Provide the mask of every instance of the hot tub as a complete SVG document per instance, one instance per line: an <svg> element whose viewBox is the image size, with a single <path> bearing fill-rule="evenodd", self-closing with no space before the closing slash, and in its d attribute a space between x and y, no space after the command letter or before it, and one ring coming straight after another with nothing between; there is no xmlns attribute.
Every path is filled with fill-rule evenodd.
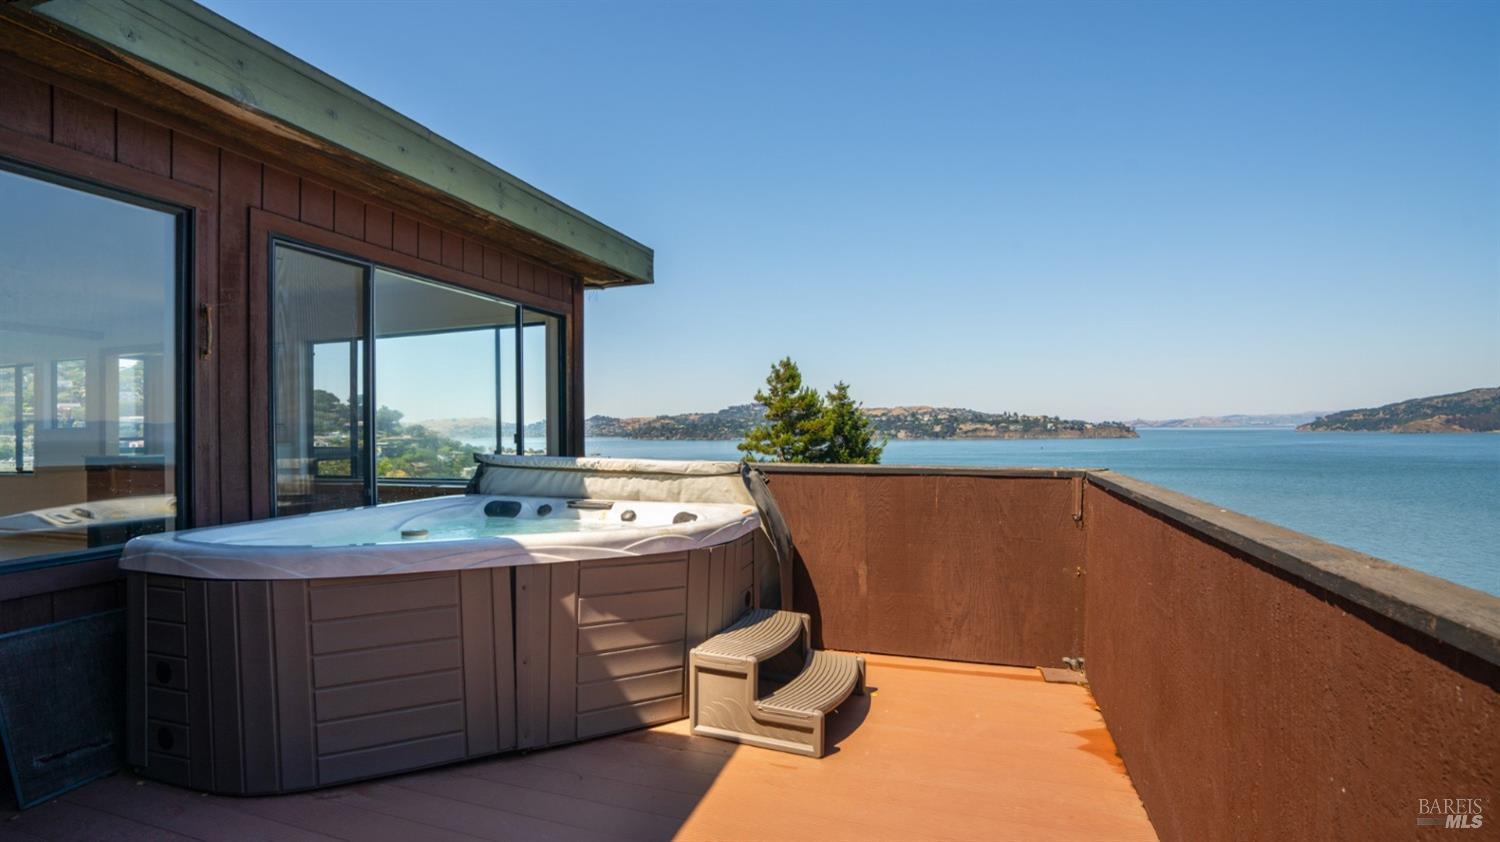
<svg viewBox="0 0 1500 842"><path fill-rule="evenodd" d="M474 493L143 537L128 543L122 559L129 601L127 758L146 775L180 785L227 794L262 794L302 790L502 752L563 743L682 718L685 711L684 668L687 650L775 594L777 564L751 497L725 481L705 492L704 477L739 477L739 466L716 463L656 464L645 474L635 462L485 458ZM573 494L586 489L668 499L616 499ZM666 480L679 471L686 484Z"/></svg>
<svg viewBox="0 0 1500 842"><path fill-rule="evenodd" d="M120 564L124 570L209 579L318 579L426 572L637 556L686 551L733 541L760 526L756 508L738 503L689 503L524 497L502 495L463 494L142 537L128 544Z"/></svg>

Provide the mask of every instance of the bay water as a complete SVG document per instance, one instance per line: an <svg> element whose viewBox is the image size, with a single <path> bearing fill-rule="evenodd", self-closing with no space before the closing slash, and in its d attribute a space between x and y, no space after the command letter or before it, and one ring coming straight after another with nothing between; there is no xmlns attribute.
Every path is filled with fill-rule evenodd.
<svg viewBox="0 0 1500 842"><path fill-rule="evenodd" d="M1500 434L1310 433L1284 429L1141 429L1138 439L1087 439L890 441L881 460L885 464L947 466L1031 466L1105 468L1493 594L1500 595ZM735 441L658 441L589 437L585 450L590 455L677 459L739 459Z"/></svg>

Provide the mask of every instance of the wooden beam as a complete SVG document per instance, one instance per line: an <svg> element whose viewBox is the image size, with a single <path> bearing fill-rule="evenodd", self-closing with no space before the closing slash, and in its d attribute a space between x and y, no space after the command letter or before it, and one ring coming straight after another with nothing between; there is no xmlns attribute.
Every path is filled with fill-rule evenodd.
<svg viewBox="0 0 1500 842"><path fill-rule="evenodd" d="M178 118L195 131L246 153L292 162L322 177L348 183L396 207L420 209L436 220L532 256L582 277L591 286L651 283L654 257L652 250L542 192L204 8L186 0L48 0L30 8L0 4L0 50Z"/></svg>

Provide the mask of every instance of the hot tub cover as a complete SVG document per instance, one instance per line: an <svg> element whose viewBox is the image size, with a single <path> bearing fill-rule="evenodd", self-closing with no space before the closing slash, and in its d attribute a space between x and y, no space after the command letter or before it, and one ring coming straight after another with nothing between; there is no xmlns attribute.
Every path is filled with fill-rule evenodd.
<svg viewBox="0 0 1500 842"><path fill-rule="evenodd" d="M696 549L729 542L760 528L761 519L736 463L478 456L481 465L468 494L219 526L137 538L126 544L119 566L127 570L206 579L303 579L365 576L641 556ZM699 514L698 519L683 523L660 522L605 531L556 532L394 543L357 540L328 544L319 537L325 533L400 530L406 523L476 506L472 495L523 499L532 504L587 499L671 504Z"/></svg>

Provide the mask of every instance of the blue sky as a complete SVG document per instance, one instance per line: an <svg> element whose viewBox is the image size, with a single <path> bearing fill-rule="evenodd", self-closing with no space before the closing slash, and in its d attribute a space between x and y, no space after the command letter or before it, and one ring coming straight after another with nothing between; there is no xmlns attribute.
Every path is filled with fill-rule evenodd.
<svg viewBox="0 0 1500 842"><path fill-rule="evenodd" d="M210 7L519 176L656 249L656 286L589 293L587 307L587 411L619 415L706 410L749 400L773 359L790 354L815 386L846 379L865 403L955 405L1099 419L1345 408L1500 383L1500 3L1312 3L1308 4L456 3L341 3L208 0Z"/></svg>

